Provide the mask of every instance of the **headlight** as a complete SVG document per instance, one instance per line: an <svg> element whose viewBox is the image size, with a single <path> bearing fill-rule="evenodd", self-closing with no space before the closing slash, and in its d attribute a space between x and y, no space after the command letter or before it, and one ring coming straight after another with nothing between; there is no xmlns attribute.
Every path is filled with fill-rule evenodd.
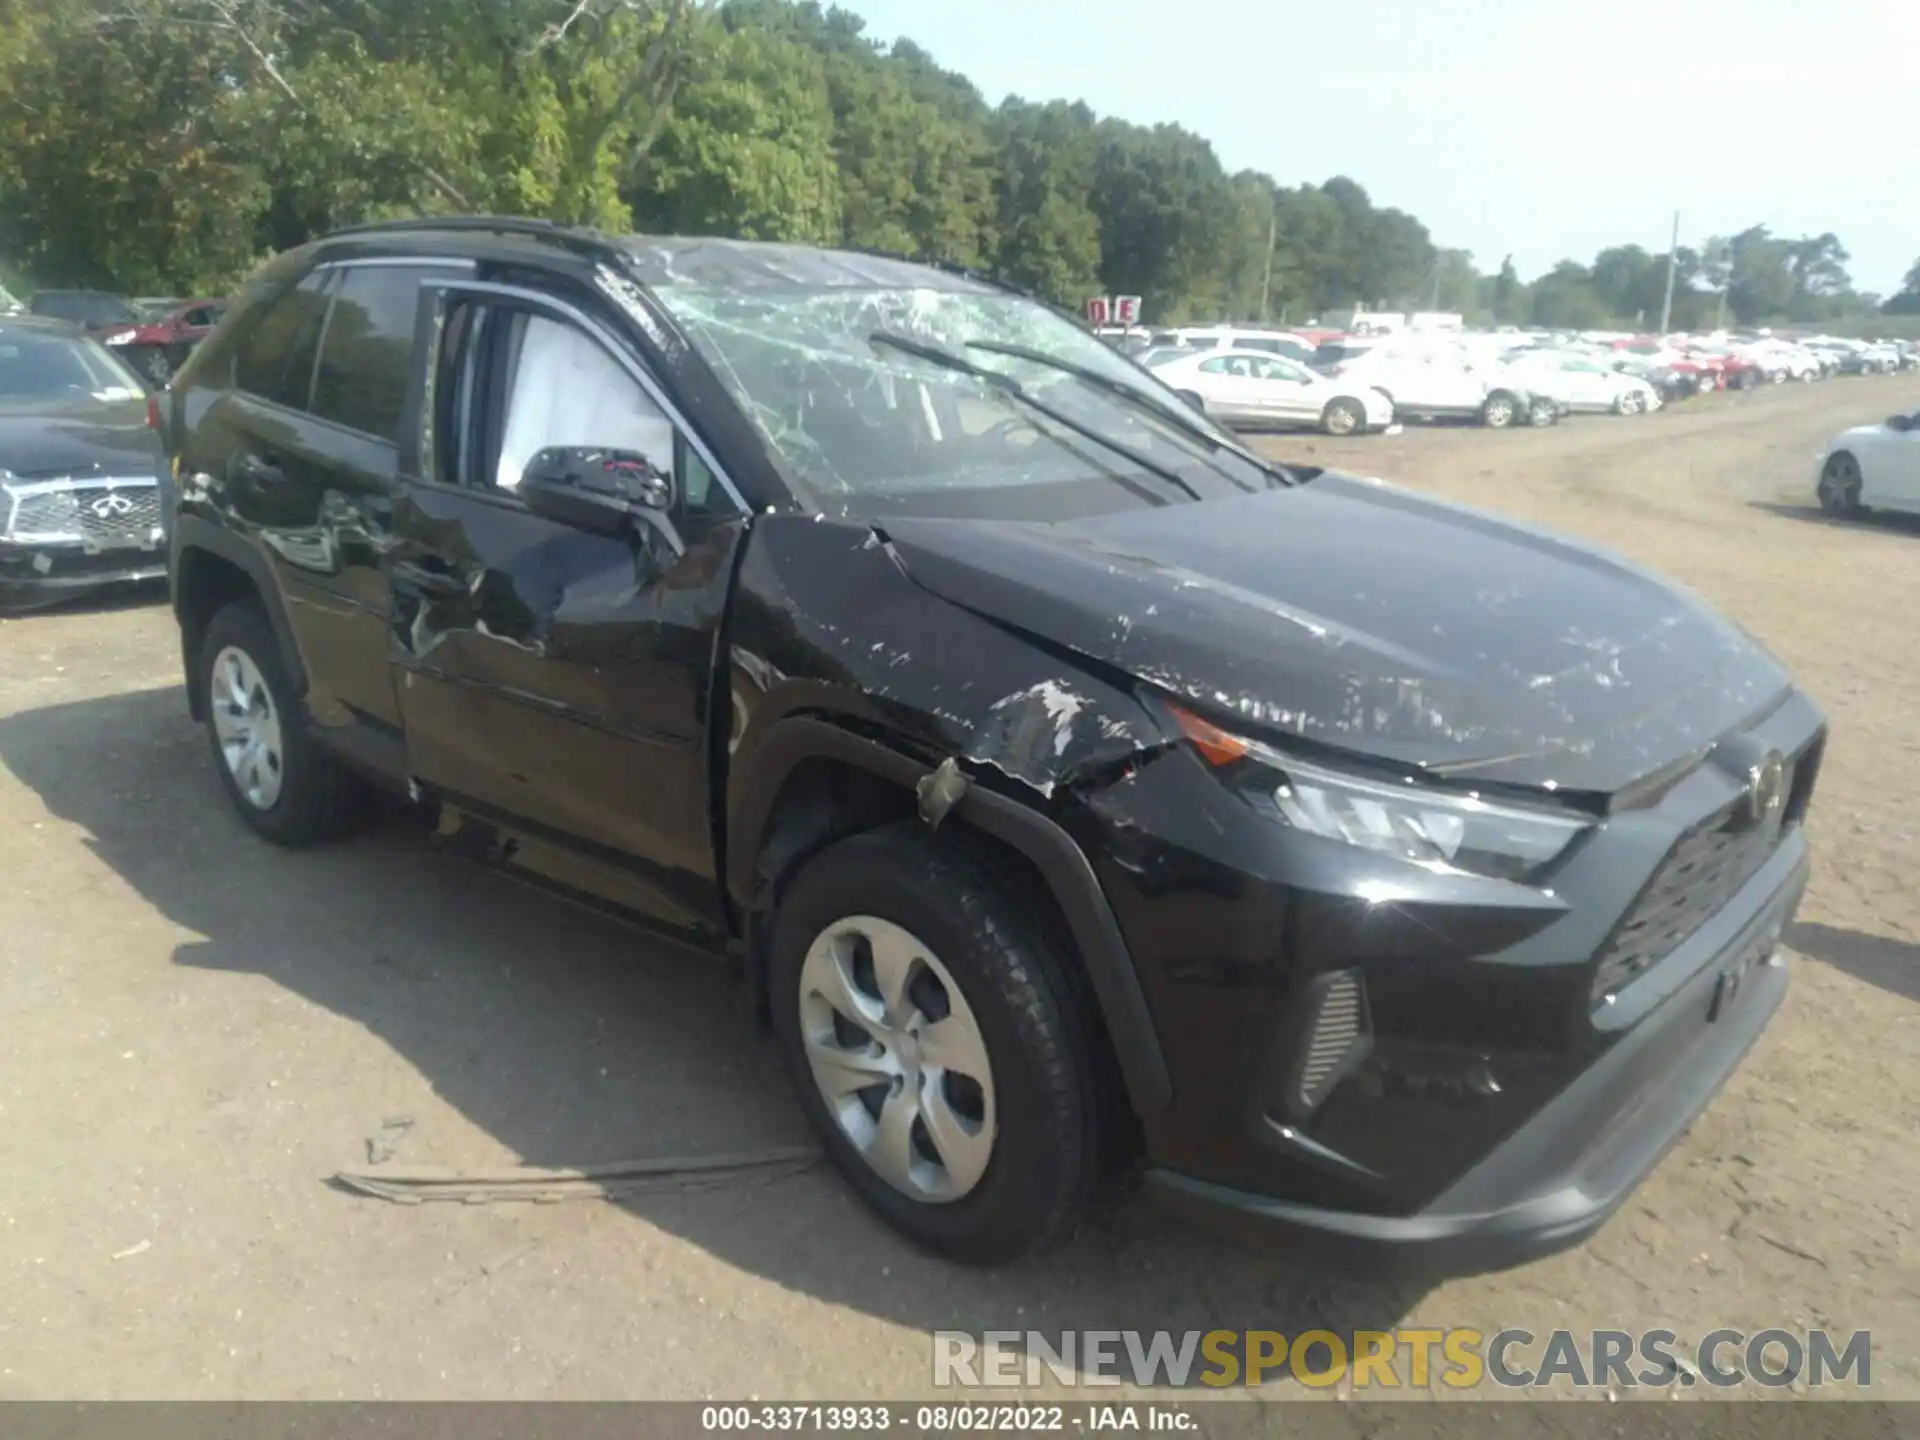
<svg viewBox="0 0 1920 1440"><path fill-rule="evenodd" d="M122 346L132 343L135 335L131 332L123 332L105 337L103 343L109 346Z"/></svg>
<svg viewBox="0 0 1920 1440"><path fill-rule="evenodd" d="M1224 730L1178 707L1169 708L1198 753L1251 803L1268 809L1277 819L1304 832L1433 869L1463 872L1521 882L1564 853L1593 823L1585 818L1554 809L1491 802L1474 793L1443 791L1410 779L1397 782L1339 772L1303 761Z"/></svg>

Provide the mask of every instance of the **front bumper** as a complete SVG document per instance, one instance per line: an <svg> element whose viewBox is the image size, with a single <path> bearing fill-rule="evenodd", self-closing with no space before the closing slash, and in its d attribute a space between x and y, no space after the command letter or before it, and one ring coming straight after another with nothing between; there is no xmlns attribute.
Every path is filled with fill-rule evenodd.
<svg viewBox="0 0 1920 1440"><path fill-rule="evenodd" d="M1788 985L1788 971L1778 942L1800 901L1809 874L1804 841L1797 841L1752 883L1775 888L1773 899L1722 944L1720 934L1701 934L1694 943L1718 946L1692 979L1549 1104L1427 1207L1412 1215L1384 1216L1298 1204L1205 1182L1161 1168L1148 1172L1148 1192L1166 1207L1205 1228L1257 1246L1283 1248L1311 1265L1372 1278L1430 1278L1508 1268L1577 1244L1601 1228L1709 1103L1777 1011ZM1729 998L1730 977L1741 976Z"/></svg>
<svg viewBox="0 0 1920 1440"><path fill-rule="evenodd" d="M0 609L56 603L72 596L117 585L163 581L168 573L164 549L123 549L89 553L81 545L24 545L0 544Z"/></svg>
<svg viewBox="0 0 1920 1440"><path fill-rule="evenodd" d="M1506 1266L1575 1242L1600 1225L1718 1089L1778 1003L1786 972L1768 965L1744 981L1737 1009L1712 1003L1730 964L1767 961L1799 902L1808 870L1804 817L1824 754L1825 720L1805 695L1786 694L1687 768L1616 798L1594 830L1559 860L1545 885L1521 885L1423 870L1278 825L1204 773L1201 760L1177 751L1089 799L1089 830L1080 836L1131 950L1173 1083L1170 1104L1142 1118L1154 1192L1205 1224L1250 1238L1294 1242L1307 1259L1358 1272L1446 1272ZM1772 751L1785 761L1786 798L1750 824L1747 763Z"/></svg>

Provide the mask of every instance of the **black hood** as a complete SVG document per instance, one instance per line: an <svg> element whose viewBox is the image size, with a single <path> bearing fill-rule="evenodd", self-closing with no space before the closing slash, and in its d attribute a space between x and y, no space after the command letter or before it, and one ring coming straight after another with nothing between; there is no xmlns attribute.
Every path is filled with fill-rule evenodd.
<svg viewBox="0 0 1920 1440"><path fill-rule="evenodd" d="M0 470L25 478L72 475L152 475L157 477L164 460L158 438L148 426L145 397L106 401L86 397L66 403L37 402L30 408L0 404Z"/></svg>
<svg viewBox="0 0 1920 1440"><path fill-rule="evenodd" d="M1707 746L1787 691L1789 677L1750 637L1686 592L1617 557L1500 518L1352 477L1325 475L1311 484L1242 499L1141 510L1052 524L888 518L884 526L914 580L942 597L1135 676L1223 719L1378 758L1505 782L1610 794Z"/></svg>

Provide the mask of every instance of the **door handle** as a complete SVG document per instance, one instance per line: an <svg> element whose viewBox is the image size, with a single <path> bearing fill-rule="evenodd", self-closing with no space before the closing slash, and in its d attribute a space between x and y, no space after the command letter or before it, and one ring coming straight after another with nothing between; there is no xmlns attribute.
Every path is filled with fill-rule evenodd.
<svg viewBox="0 0 1920 1440"><path fill-rule="evenodd" d="M467 584L454 574L430 568L411 562L402 561L395 564L391 571L393 581L429 598L448 599L467 596L469 592Z"/></svg>
<svg viewBox="0 0 1920 1440"><path fill-rule="evenodd" d="M286 473L280 466L255 453L246 453L240 459L237 466L244 478L260 483L275 484L285 481Z"/></svg>

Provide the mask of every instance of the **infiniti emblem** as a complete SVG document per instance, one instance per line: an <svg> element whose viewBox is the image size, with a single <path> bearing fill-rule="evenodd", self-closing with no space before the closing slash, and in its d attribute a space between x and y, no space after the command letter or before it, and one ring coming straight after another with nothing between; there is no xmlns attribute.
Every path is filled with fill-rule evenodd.
<svg viewBox="0 0 1920 1440"><path fill-rule="evenodd" d="M126 497L118 494L110 493L91 502L89 508L96 516L107 519L131 513L135 507L134 502Z"/></svg>

